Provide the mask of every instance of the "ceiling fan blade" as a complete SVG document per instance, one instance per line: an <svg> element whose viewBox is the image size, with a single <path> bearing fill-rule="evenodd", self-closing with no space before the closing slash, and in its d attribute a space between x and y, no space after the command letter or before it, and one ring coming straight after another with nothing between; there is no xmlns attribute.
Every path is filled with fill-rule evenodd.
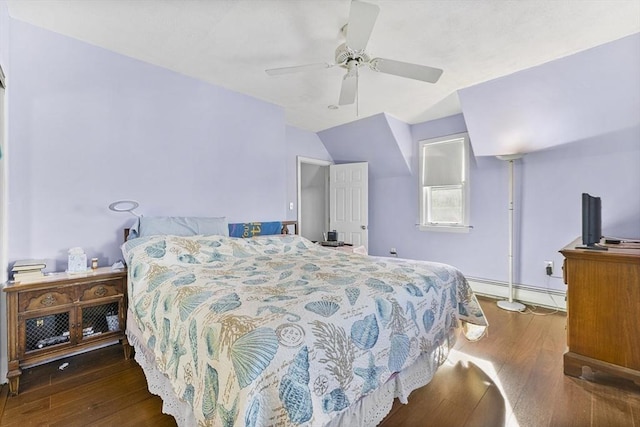
<svg viewBox="0 0 640 427"><path fill-rule="evenodd" d="M357 73L355 73L350 70L344 77L342 83L339 101L339 105L349 105L354 103L356 98L357 90Z"/></svg>
<svg viewBox="0 0 640 427"><path fill-rule="evenodd" d="M346 45L354 51L361 51L365 49L368 42L379 12L379 7L373 4L352 0L351 5L346 37Z"/></svg>
<svg viewBox="0 0 640 427"><path fill-rule="evenodd" d="M333 67L333 65L328 63L316 63L312 64L277 68L269 69L265 70L266 74L273 76L286 74L299 72L310 71L320 69L324 69Z"/></svg>
<svg viewBox="0 0 640 427"><path fill-rule="evenodd" d="M431 83L436 83L444 71L442 69L387 59L380 58L376 58L370 61L370 67L375 71L423 81Z"/></svg>

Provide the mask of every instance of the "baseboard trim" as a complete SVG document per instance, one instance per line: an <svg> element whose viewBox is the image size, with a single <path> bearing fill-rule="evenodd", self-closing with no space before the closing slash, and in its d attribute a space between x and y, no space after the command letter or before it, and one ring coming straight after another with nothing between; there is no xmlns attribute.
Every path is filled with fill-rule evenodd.
<svg viewBox="0 0 640 427"><path fill-rule="evenodd" d="M513 299L523 303L528 304L566 311L566 292L561 291L536 288L523 285L513 285ZM475 293L481 295L499 299L504 299L508 298L508 283L492 281L484 279L467 277L468 282Z"/></svg>

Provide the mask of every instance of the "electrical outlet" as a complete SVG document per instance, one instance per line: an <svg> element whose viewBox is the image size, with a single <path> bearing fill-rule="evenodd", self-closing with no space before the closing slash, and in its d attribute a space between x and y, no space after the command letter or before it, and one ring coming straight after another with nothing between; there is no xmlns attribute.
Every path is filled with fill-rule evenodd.
<svg viewBox="0 0 640 427"><path fill-rule="evenodd" d="M547 275L550 276L553 274L553 261L545 261L545 270Z"/></svg>
<svg viewBox="0 0 640 427"><path fill-rule="evenodd" d="M395 247L391 247L393 248L390 248L390 254L393 256L397 256L397 252Z"/></svg>

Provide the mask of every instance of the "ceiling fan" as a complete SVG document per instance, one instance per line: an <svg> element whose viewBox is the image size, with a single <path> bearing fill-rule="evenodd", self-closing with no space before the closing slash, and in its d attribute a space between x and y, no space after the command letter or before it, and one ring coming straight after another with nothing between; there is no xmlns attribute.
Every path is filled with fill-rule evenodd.
<svg viewBox="0 0 640 427"><path fill-rule="evenodd" d="M335 64L319 63L270 69L264 70L268 75L273 76L333 67L338 66L347 70L342 83L339 101L339 105L349 105L355 102L357 94L359 67L366 66L375 71L436 84L442 73L442 69L383 58L372 58L365 50L379 12L379 6L369 3L353 0L350 9L349 20L342 30L346 35L346 43L341 44L335 51Z"/></svg>

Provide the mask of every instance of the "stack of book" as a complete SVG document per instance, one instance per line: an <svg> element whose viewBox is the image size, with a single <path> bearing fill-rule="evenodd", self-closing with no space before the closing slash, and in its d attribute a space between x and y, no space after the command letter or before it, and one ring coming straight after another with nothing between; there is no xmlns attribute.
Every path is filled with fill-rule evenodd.
<svg viewBox="0 0 640 427"><path fill-rule="evenodd" d="M12 268L14 282L18 282L25 283L37 281L43 278L45 275L43 271L47 264L42 260L21 260L15 262Z"/></svg>

